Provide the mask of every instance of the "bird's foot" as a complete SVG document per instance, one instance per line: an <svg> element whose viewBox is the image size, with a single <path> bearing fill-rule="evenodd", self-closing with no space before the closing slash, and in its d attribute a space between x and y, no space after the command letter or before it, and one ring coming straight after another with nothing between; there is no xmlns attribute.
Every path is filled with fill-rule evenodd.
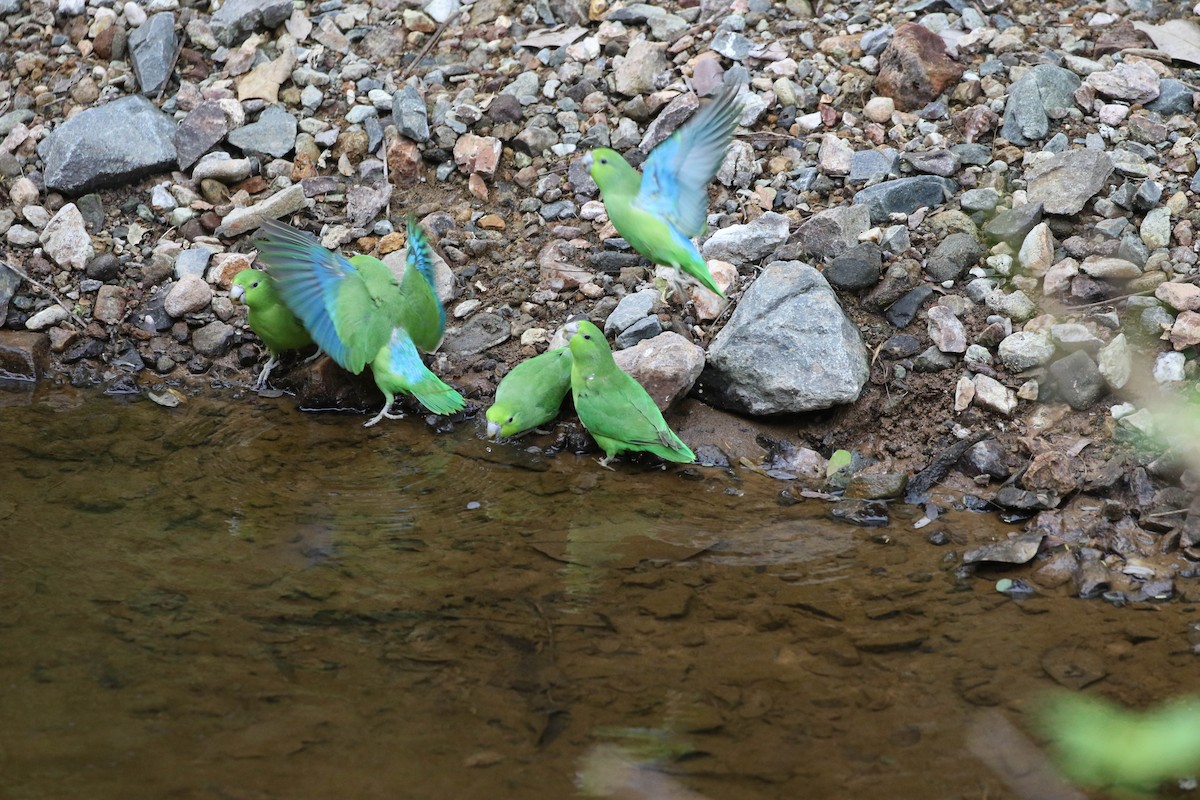
<svg viewBox="0 0 1200 800"><path fill-rule="evenodd" d="M397 420L404 419L406 415L403 412L391 413L385 411L384 416L388 419L393 420Z"/></svg>
<svg viewBox="0 0 1200 800"><path fill-rule="evenodd" d="M301 363L303 365L308 365L314 362L324 354L319 348L316 352L302 360Z"/></svg>
<svg viewBox="0 0 1200 800"><path fill-rule="evenodd" d="M391 403L387 403L381 410L381 411L370 420L365 423L363 427L372 427L386 417L390 419L392 418L389 413L391 405Z"/></svg>
<svg viewBox="0 0 1200 800"><path fill-rule="evenodd" d="M601 467L610 471L616 471L615 468L609 465L611 461L616 457L613 455L596 460Z"/></svg>
<svg viewBox="0 0 1200 800"><path fill-rule="evenodd" d="M271 356L256 380L253 388L257 393L267 388L267 383L269 375L274 366L278 363L278 359Z"/></svg>

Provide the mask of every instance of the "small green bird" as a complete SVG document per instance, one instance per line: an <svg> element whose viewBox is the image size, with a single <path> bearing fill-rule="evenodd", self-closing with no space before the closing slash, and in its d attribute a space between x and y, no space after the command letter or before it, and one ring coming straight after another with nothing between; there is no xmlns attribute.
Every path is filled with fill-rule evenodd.
<svg viewBox="0 0 1200 800"><path fill-rule="evenodd" d="M607 455L600 462L604 467L621 451L646 451L670 461L688 463L695 461L696 455L668 426L653 400L637 381L618 367L603 333L591 322L583 320L570 323L565 328L573 358L571 386L576 411L582 423Z"/></svg>
<svg viewBox="0 0 1200 800"><path fill-rule="evenodd" d="M487 409L487 435L492 438L511 437L554 419L559 412L563 399L570 388L573 359L569 347L560 347L526 360L514 367L501 381L496 390L494 404Z"/></svg>
<svg viewBox="0 0 1200 800"><path fill-rule="evenodd" d="M418 351L436 348L444 332L445 314L433 288L431 251L421 228L409 219L409 246L403 280L398 283L386 263L363 254L347 259L321 246L312 235L274 220L262 223L259 258L267 265L285 304L299 317L317 344L341 366L356 375L370 365L376 384L384 394L385 406L366 426L373 426L385 417L395 419L403 416L390 413L397 392L409 393L435 414L451 414L465 407L464 398L425 367Z"/></svg>
<svg viewBox="0 0 1200 800"><path fill-rule="evenodd" d="M265 387L272 368L278 363L280 354L286 351L302 349L312 344L313 340L300 321L284 304L271 277L260 270L248 269L240 272L235 276L229 294L231 300L245 304L248 308L247 322L263 342L269 353L268 360L255 382L254 389L259 390Z"/></svg>
<svg viewBox="0 0 1200 800"><path fill-rule="evenodd" d="M742 109L737 86L727 86L715 99L650 152L641 175L617 152L608 148L594 149L586 158L590 173L600 190L607 213L616 230L634 249L653 262L681 271L718 295L724 297L692 239L707 230L707 185L719 169L732 140ZM682 295L682 282L675 280L675 289Z"/></svg>
<svg viewBox="0 0 1200 800"><path fill-rule="evenodd" d="M1145 712L1129 710L1097 696L1059 691L1040 701L1037 717L1060 766L1067 777L1083 785L1099 787L1119 787L1149 792L1164 780L1194 775L1200 767L1200 698L1194 696L1182 697Z"/></svg>

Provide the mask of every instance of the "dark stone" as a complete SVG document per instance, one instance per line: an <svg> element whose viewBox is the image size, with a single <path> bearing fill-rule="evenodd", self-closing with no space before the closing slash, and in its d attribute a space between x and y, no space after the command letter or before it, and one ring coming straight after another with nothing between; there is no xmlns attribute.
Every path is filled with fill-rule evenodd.
<svg viewBox="0 0 1200 800"><path fill-rule="evenodd" d="M963 473L969 477L984 475L1001 480L1005 479L1012 473L1008 465L1007 452L1004 446L995 439L986 439L975 444L965 452L959 462L959 466Z"/></svg>
<svg viewBox="0 0 1200 800"><path fill-rule="evenodd" d="M1076 410L1087 409L1107 392L1106 384L1095 362L1087 352L1079 350L1051 364L1048 371L1051 387L1057 396Z"/></svg>
<svg viewBox="0 0 1200 800"><path fill-rule="evenodd" d="M69 364L77 362L84 359L97 359L103 354L105 347L104 343L96 339L88 337L77 343L68 349L64 354L62 358L63 363Z"/></svg>
<svg viewBox="0 0 1200 800"><path fill-rule="evenodd" d="M105 252L94 257L86 266L85 273L88 278L104 281L108 281L117 277L120 267L119 261L115 255L109 252Z"/></svg>
<svg viewBox="0 0 1200 800"><path fill-rule="evenodd" d="M1159 96L1144 106L1149 110L1167 116L1174 114L1192 114L1194 110L1194 93L1191 87L1176 79L1170 78L1162 78L1159 82Z"/></svg>
<svg viewBox="0 0 1200 800"><path fill-rule="evenodd" d="M881 356L889 359L896 360L913 356L920 352L921 344L919 337L909 334L895 334L885 341L880 351Z"/></svg>
<svg viewBox="0 0 1200 800"><path fill-rule="evenodd" d="M933 175L924 175L887 181L865 188L857 192L852 202L856 205L865 204L869 210L872 224L885 223L893 213L910 214L923 206L933 208L943 204L956 190L957 186L953 181Z"/></svg>
<svg viewBox="0 0 1200 800"><path fill-rule="evenodd" d="M229 133L227 139L230 144L248 154L264 155L279 158L284 157L294 149L297 130L297 120L280 105L272 105L263 110L259 117L255 122L237 129Z"/></svg>
<svg viewBox="0 0 1200 800"><path fill-rule="evenodd" d="M929 257L925 268L927 273L937 281L956 280L964 274L982 258L986 252L982 245L972 235L960 232L949 235L940 243Z"/></svg>
<svg viewBox="0 0 1200 800"><path fill-rule="evenodd" d="M885 317L892 326L901 329L911 323L922 306L934 293L934 288L928 284L923 284L914 288L890 306L885 313Z"/></svg>
<svg viewBox="0 0 1200 800"><path fill-rule="evenodd" d="M915 358L913 367L914 371L928 373L941 371L955 367L957 363L957 354L944 353L935 346L931 346Z"/></svg>
<svg viewBox="0 0 1200 800"><path fill-rule="evenodd" d="M292 0L228 0L210 18L210 27L217 40L228 47L235 46L255 30L274 28L288 19L291 15L293 8Z"/></svg>
<svg viewBox="0 0 1200 800"><path fill-rule="evenodd" d="M494 97L486 113L489 118L495 123L518 122L522 121L524 117L523 107L515 95L501 93ZM395 114L395 107L393 113Z"/></svg>
<svg viewBox="0 0 1200 800"><path fill-rule="evenodd" d="M441 350L446 353L467 355L481 352L504 342L511 337L511 329L509 323L497 314L486 312L475 315L461 327L448 329Z"/></svg>
<svg viewBox="0 0 1200 800"><path fill-rule="evenodd" d="M0 261L0 326L8 314L9 303L21 283L22 278L13 270Z"/></svg>
<svg viewBox="0 0 1200 800"><path fill-rule="evenodd" d="M852 247L833 259L823 272L830 284L840 289L859 290L874 286L880 279L882 268L882 255L879 246L870 242L865 242Z"/></svg>
<svg viewBox="0 0 1200 800"><path fill-rule="evenodd" d="M95 193L83 195L76 199L75 203L84 220L85 226L89 233L97 233L105 228L105 213L101 197Z"/></svg>
<svg viewBox="0 0 1200 800"><path fill-rule="evenodd" d="M626 253L604 250L592 254L589 258L589 265L592 269L605 272L615 273L624 268L635 267L642 263L642 257L635 253Z"/></svg>
<svg viewBox="0 0 1200 800"><path fill-rule="evenodd" d="M428 119L428 111L424 99L415 87L405 86L393 95L392 113L393 121L399 134L418 143L424 143L430 139L430 131ZM503 105L505 95L496 95L489 109L489 117L498 104ZM494 121L503 121L491 116Z"/></svg>
<svg viewBox="0 0 1200 800"><path fill-rule="evenodd" d="M661 324L657 316L646 316L630 325L616 337L615 342L618 349L625 349L633 346L644 340L652 338L658 335L662 332Z"/></svg>
<svg viewBox="0 0 1200 800"><path fill-rule="evenodd" d="M174 136L178 164L181 169L188 169L229 134L229 120L220 104L214 100L206 100L197 105L182 121Z"/></svg>

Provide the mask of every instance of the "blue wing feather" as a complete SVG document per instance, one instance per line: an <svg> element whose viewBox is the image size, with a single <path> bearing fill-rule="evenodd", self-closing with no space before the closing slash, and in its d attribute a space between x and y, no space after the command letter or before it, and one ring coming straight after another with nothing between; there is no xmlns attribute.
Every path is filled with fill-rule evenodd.
<svg viewBox="0 0 1200 800"><path fill-rule="evenodd" d="M336 325L336 303L345 280L362 283L362 278L349 260L325 248L311 235L285 224L269 220L260 227L263 233L259 238L259 256L275 279L281 298L308 330L314 341L340 365L354 373L361 372L366 359L352 358Z"/></svg>
<svg viewBox="0 0 1200 800"><path fill-rule="evenodd" d="M738 86L727 86L717 97L680 128L652 150L643 167L643 176L639 192L634 202L638 207L665 218L686 237L691 238L703 232L706 226L707 185L719 169L727 151L740 117L742 105L737 98Z"/></svg>
<svg viewBox="0 0 1200 800"><path fill-rule="evenodd" d="M436 284L432 251L429 241L424 231L411 215L407 220L407 234L408 248L406 256L406 268L414 266L433 290L436 298ZM438 301L437 310L439 320L438 331L444 331L446 319L445 307Z"/></svg>

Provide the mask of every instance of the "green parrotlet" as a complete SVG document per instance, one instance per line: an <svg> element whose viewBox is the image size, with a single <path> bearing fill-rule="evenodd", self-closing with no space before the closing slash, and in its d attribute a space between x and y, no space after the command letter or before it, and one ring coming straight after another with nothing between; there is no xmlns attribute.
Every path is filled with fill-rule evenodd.
<svg viewBox="0 0 1200 800"><path fill-rule="evenodd" d="M591 322L585 320L569 323L565 329L573 359L571 387L576 411L582 423L606 454L600 462L605 467L619 452L630 451L648 452L670 461L688 463L695 461L696 455L668 426L652 398L636 380L618 367L603 333Z"/></svg>
<svg viewBox="0 0 1200 800"><path fill-rule="evenodd" d="M1033 710L1044 734L1050 741L1051 750L1063 772L1073 781L1082 785L1112 789L1120 788L1149 793L1165 780L1193 775L1200 769L1200 698L1193 695L1177 698L1161 706L1145 711L1130 710L1090 693L1058 691L1042 699Z"/></svg>
<svg viewBox="0 0 1200 800"><path fill-rule="evenodd" d="M600 190L608 216L619 234L636 250L654 263L671 267L684 273L720 296L724 297L692 239L705 231L708 201L707 185L719 169L732 140L742 109L737 86L726 86L713 100L651 151L640 174L617 152L608 148L594 149L587 157L590 173ZM676 289L682 291L677 279Z"/></svg>
<svg viewBox="0 0 1200 800"><path fill-rule="evenodd" d="M263 271L249 269L239 272L234 278L229 295L232 301L245 304L248 309L247 321L251 328L259 337L268 350L269 358L255 382L254 388L258 390L266 387L269 374L283 352L302 349L313 344L313 340L299 319L283 303L273 279Z"/></svg>
<svg viewBox="0 0 1200 800"><path fill-rule="evenodd" d="M433 287L431 250L422 230L411 218L408 223L409 243L404 278L398 283L387 265L375 258L361 254L348 259L321 246L313 236L280 222L266 221L261 228L259 256L275 279L283 302L300 318L315 342L341 366L356 375L369 365L375 381L386 399L383 409L364 425L373 426L383 418L396 419L404 415L390 413L397 393L409 393L434 414L451 414L466 406L463 397L435 376L421 361L420 351L434 349L443 338L445 313Z"/></svg>
<svg viewBox="0 0 1200 800"><path fill-rule="evenodd" d="M569 347L560 347L523 361L506 374L497 387L494 402L486 412L488 436L494 438L514 436L554 419L558 415L563 399L571 387L572 355Z"/></svg>

